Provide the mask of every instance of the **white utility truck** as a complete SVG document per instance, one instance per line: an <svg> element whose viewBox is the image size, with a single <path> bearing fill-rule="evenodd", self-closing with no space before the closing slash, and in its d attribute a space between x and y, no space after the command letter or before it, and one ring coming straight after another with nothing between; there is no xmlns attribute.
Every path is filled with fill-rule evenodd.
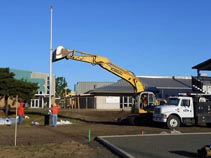
<svg viewBox="0 0 211 158"><path fill-rule="evenodd" d="M182 124L187 125L191 125L206 124L207 126L211 126L211 95L199 94L195 93L195 94L182 95L171 97L169 97L166 105L163 105L155 107L153 115L153 121L157 122L164 123L166 124L168 128L173 129L178 127Z"/></svg>

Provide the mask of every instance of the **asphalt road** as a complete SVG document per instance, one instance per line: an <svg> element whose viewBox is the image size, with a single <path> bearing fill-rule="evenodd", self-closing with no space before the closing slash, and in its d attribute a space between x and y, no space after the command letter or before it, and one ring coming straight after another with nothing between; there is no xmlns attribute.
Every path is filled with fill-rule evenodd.
<svg viewBox="0 0 211 158"><path fill-rule="evenodd" d="M170 134L148 135L143 135L115 136L108 136L102 137L104 136L97 138L101 141L114 151L123 156L121 157L136 158L193 158L197 157L197 150L201 148L205 145L211 144L211 133L200 133L196 134L188 133L184 134L180 133L181 134Z"/></svg>

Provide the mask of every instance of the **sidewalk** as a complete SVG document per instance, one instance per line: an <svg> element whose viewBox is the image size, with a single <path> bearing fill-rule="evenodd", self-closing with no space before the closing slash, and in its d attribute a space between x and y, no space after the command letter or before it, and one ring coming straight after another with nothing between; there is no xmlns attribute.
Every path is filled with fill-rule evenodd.
<svg viewBox="0 0 211 158"><path fill-rule="evenodd" d="M197 157L197 150L204 146L204 145L211 144L211 133L181 133L179 134L155 134L137 135L115 136L101 136L96 138L99 142L103 144L111 150L119 155L124 158L162 158L184 158Z"/></svg>

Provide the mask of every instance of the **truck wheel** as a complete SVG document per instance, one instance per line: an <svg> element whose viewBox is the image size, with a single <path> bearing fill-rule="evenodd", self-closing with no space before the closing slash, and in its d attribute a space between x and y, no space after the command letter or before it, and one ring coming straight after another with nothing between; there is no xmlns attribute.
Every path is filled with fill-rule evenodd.
<svg viewBox="0 0 211 158"><path fill-rule="evenodd" d="M167 125L169 129L174 129L179 127L180 125L180 121L178 117L177 116L173 116L173 115L169 117L167 121Z"/></svg>

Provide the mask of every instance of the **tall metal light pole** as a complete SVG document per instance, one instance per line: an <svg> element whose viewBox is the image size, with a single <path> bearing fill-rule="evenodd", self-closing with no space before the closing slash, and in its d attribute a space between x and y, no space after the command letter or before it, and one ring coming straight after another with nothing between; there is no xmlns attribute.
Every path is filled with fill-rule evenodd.
<svg viewBox="0 0 211 158"><path fill-rule="evenodd" d="M52 50L53 52L52 43L52 20L53 8L51 4L50 9L50 62L49 60L50 65L48 66L50 66L49 81L49 109L51 106L51 98L52 84Z"/></svg>

